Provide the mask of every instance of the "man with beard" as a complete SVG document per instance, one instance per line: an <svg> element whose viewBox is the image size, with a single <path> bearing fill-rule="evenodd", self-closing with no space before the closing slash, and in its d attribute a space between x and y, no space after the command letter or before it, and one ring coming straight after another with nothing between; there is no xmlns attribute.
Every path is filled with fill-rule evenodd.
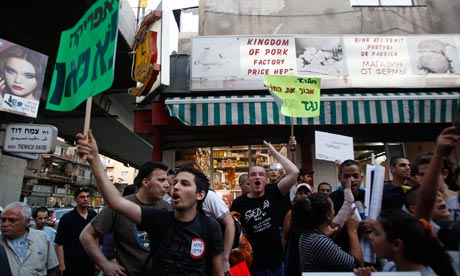
<svg viewBox="0 0 460 276"><path fill-rule="evenodd" d="M143 265L149 254L150 246L150 240L148 234L144 231L140 231L135 224L109 207L106 207L84 228L80 235L80 240L87 253L99 267L103 270L104 274L109 276L126 274L127 275L140 275ZM132 194L125 196L126 199L140 206L151 206L155 208L164 208L171 210L171 206L166 201L162 200L163 196L167 193L170 188L167 179L167 166L162 163L149 161L141 166L132 186L137 187L136 192ZM115 242L117 262L111 262L104 256L97 239L108 233L113 233ZM152 275L151 271L147 268L146 270L147 274Z"/></svg>
<svg viewBox="0 0 460 276"><path fill-rule="evenodd" d="M180 168L175 178L173 190L171 195L173 211L169 212L165 209L156 209L150 206L140 206L122 197L119 192L109 180L101 162L96 141L90 129L86 135L77 134L78 144L78 153L81 158L86 158L94 175L98 189L108 206L117 212L126 217L137 225L139 229L147 231L151 239L157 235L162 235L151 254L152 258L151 264L154 272L150 275L195 275L199 276L212 275L224 275L223 264L223 238L219 223L213 218L200 214L201 205L209 189L209 181L203 173L191 167L184 166ZM162 228L166 231L157 231Z"/></svg>
<svg viewBox="0 0 460 276"><path fill-rule="evenodd" d="M401 209L404 202L405 186L411 174L411 165L408 159L400 156L390 158L390 171L393 177L392 181L384 185L382 197L382 210L389 209Z"/></svg>
<svg viewBox="0 0 460 276"><path fill-rule="evenodd" d="M278 210L284 196L288 194L290 189L296 182L299 171L295 164L276 150L271 143L264 141L264 143L267 147L270 155L274 157L282 166L285 170L286 174L270 189L266 189L267 181L267 173L264 167L257 165L251 167L248 172L250 189L249 193L242 195L234 200L231 207L231 211L235 211L241 213L241 222L248 235L253 251L253 262L250 268L251 275L255 276L260 275L284 275L283 265L282 267L283 257L279 228L280 214Z"/></svg>

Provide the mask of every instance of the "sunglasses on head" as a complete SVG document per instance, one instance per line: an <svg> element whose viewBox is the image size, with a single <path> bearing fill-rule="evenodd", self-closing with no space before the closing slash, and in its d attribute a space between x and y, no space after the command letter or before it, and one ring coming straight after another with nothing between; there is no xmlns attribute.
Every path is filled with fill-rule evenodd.
<svg viewBox="0 0 460 276"><path fill-rule="evenodd" d="M81 192L88 192L91 190L87 187L79 187L78 191Z"/></svg>

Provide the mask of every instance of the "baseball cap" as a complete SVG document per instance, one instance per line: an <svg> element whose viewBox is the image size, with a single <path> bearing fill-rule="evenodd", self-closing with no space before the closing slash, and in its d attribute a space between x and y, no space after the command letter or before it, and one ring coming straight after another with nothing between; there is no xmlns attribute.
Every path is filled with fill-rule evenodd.
<svg viewBox="0 0 460 276"><path fill-rule="evenodd" d="M306 183L301 183L296 186L293 186L290 191L289 195L291 203L293 201L297 192L300 188L307 188L310 193L312 193L312 190L310 185Z"/></svg>
<svg viewBox="0 0 460 276"><path fill-rule="evenodd" d="M310 174L314 174L314 171L309 169L300 168L299 171L299 175L304 176L302 175Z"/></svg>
<svg viewBox="0 0 460 276"><path fill-rule="evenodd" d="M297 184L296 190L296 194L297 192L300 188L304 187L308 189L310 193L312 193L312 189L310 185L306 183L302 183L298 185Z"/></svg>

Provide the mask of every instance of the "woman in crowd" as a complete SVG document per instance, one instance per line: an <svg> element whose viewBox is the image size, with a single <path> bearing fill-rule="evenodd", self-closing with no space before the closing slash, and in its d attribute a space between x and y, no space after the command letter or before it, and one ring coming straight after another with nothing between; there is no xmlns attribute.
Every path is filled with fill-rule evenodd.
<svg viewBox="0 0 460 276"><path fill-rule="evenodd" d="M452 268L450 258L444 250L436 237L430 224L427 220L423 219L418 220L411 215L399 209L389 209L382 211L375 223L373 231L370 236L370 240L377 257L386 259L393 262L389 265L384 266L384 271L419 271L422 276L443 275L441 276L456 275ZM370 268L358 269L354 272L358 275L370 275L368 274Z"/></svg>
<svg viewBox="0 0 460 276"><path fill-rule="evenodd" d="M292 212L295 225L293 221L293 228L299 227L302 232L299 241L300 267L300 272L319 272L352 271L363 264L363 257L358 235L359 221L352 215L348 216L346 223L347 227L346 229L350 242L350 253L344 251L338 247L329 236L335 232L331 225L335 216L334 208L332 200L325 194L321 193L314 193L304 200L294 204Z"/></svg>

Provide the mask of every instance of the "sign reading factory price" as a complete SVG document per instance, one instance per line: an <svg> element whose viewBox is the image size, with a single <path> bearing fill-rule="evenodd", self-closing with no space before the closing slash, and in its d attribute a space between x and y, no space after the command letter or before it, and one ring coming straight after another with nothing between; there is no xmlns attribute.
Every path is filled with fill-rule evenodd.
<svg viewBox="0 0 460 276"><path fill-rule="evenodd" d="M56 147L58 131L56 127L50 125L28 124L11 124L6 127L3 145L3 149L5 152L22 153L53 153Z"/></svg>
<svg viewBox="0 0 460 276"><path fill-rule="evenodd" d="M264 85L268 88L278 105L281 105L281 112L284 116L299 117L315 117L320 115L320 78L311 78L296 76L284 76L266 75L264 78Z"/></svg>

